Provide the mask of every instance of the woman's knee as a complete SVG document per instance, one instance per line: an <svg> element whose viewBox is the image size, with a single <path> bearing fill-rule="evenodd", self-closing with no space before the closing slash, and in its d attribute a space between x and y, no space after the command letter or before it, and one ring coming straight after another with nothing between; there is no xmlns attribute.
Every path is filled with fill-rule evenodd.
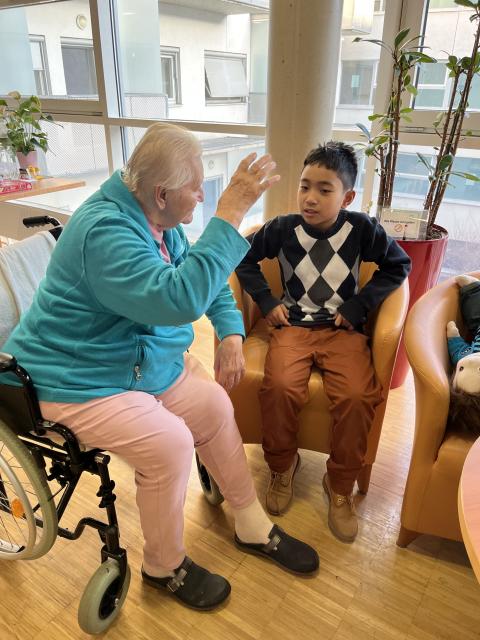
<svg viewBox="0 0 480 640"><path fill-rule="evenodd" d="M207 423L223 423L234 421L234 409L230 398L228 394L222 386L212 380L207 386L203 395L197 399L197 405L196 409L199 415L203 416Z"/></svg>
<svg viewBox="0 0 480 640"><path fill-rule="evenodd" d="M170 473L175 475L182 469L190 467L194 451L194 442L192 434L183 422L181 420L177 426L167 432L161 431L146 436L142 444L136 448L136 461L135 466L138 471L143 471L148 474L155 470L161 469L163 473Z"/></svg>

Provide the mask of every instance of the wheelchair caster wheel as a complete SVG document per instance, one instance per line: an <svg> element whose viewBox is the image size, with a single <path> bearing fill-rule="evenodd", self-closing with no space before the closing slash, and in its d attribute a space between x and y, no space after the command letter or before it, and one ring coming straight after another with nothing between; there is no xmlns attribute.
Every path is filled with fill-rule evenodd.
<svg viewBox="0 0 480 640"><path fill-rule="evenodd" d="M199 479L205 498L212 506L217 506L223 502L224 498L216 482L213 477L208 471L207 469L200 460L198 455L196 452L196 461Z"/></svg>
<svg viewBox="0 0 480 640"><path fill-rule="evenodd" d="M85 589L79 605L78 618L79 625L83 631L89 634L99 634L105 631L113 622L119 614L127 594L131 575L130 569L127 565L126 574L122 585L121 583L119 562L109 557L97 570L92 576Z"/></svg>

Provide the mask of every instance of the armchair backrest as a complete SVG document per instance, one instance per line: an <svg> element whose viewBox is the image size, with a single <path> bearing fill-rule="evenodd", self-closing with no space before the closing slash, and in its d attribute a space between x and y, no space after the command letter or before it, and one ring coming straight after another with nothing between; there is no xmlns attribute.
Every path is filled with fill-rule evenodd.
<svg viewBox="0 0 480 640"><path fill-rule="evenodd" d="M247 335L261 316L260 310L250 297L243 289L234 272L229 279L229 283L239 306L242 312ZM282 294L283 290L278 260L276 259L265 259L260 263L261 269L274 295L280 298ZM378 265L374 263L365 262L360 264L359 277L359 287L362 288L371 278ZM371 333L371 327L375 320L377 310L371 314L367 323L367 333ZM262 225L257 224L247 229L243 234L246 237L257 231Z"/></svg>

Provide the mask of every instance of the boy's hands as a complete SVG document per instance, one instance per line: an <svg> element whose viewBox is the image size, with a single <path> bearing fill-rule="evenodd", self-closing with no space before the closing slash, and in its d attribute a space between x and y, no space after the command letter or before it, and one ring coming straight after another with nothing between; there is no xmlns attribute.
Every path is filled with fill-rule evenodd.
<svg viewBox="0 0 480 640"><path fill-rule="evenodd" d="M225 220L238 229L246 213L257 200L269 187L280 179L279 175L268 176L277 166L269 154L263 155L256 161L256 155L254 151L240 162L227 187L220 197L217 207L216 216Z"/></svg>
<svg viewBox="0 0 480 640"><path fill-rule="evenodd" d="M337 312L334 317L334 323L336 327L340 327L341 326L345 327L348 331L353 331L354 329L353 325L345 318L339 313Z"/></svg>
<svg viewBox="0 0 480 640"><path fill-rule="evenodd" d="M272 309L265 317L267 324L272 327L285 326L291 326L288 319L289 319L288 309L286 308L284 304L280 304Z"/></svg>
<svg viewBox="0 0 480 640"><path fill-rule="evenodd" d="M228 392L240 382L245 372L245 363L242 346L243 342L242 336L238 335L229 335L222 340L216 352L214 364L215 380Z"/></svg>

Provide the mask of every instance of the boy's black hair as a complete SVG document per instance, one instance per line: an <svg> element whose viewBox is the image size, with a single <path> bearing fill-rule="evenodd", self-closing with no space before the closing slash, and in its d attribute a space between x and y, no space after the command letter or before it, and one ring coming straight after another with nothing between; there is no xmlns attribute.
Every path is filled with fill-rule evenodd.
<svg viewBox="0 0 480 640"><path fill-rule="evenodd" d="M337 173L338 178L341 180L345 190L350 190L354 188L358 170L358 164L354 148L351 146L342 142L331 140L322 145L320 144L309 152L304 161L304 167L308 165L315 165L322 166Z"/></svg>

